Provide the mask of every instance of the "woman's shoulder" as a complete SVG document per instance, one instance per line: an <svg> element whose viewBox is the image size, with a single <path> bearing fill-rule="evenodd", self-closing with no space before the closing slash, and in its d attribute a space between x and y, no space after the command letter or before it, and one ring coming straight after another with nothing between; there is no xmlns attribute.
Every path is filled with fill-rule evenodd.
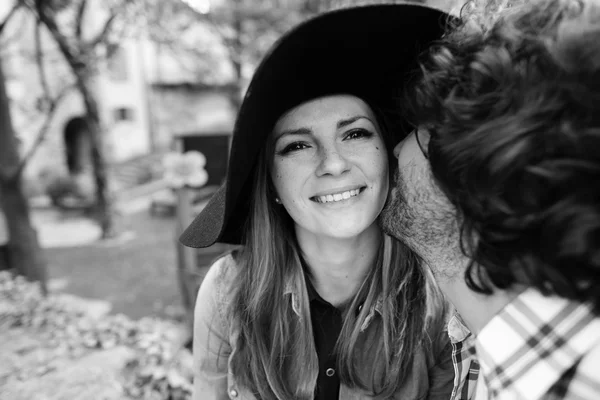
<svg viewBox="0 0 600 400"><path fill-rule="evenodd" d="M238 264L233 253L228 253L221 256L214 261L203 279L202 284L204 286L208 285L218 290L219 289L230 288L235 280L238 269Z"/></svg>
<svg viewBox="0 0 600 400"><path fill-rule="evenodd" d="M224 327L226 327L227 314L229 306L233 297L233 289L238 267L234 257L230 253L217 258L209 268L200 285L196 301L195 310L195 320L200 321L209 320L214 323L214 317L219 317Z"/></svg>

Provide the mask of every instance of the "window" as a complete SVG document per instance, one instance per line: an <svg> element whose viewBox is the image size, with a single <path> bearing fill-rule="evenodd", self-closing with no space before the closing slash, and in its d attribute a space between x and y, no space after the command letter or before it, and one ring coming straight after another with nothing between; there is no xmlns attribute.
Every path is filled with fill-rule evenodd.
<svg viewBox="0 0 600 400"><path fill-rule="evenodd" d="M116 122L129 121L133 121L134 119L134 113L132 109L131 108L121 107L122 108L118 108L113 111L114 121Z"/></svg>

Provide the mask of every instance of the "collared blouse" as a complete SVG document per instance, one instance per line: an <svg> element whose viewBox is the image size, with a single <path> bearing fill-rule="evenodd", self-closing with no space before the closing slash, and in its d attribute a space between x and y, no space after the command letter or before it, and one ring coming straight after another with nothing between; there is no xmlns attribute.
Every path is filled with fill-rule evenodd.
<svg viewBox="0 0 600 400"><path fill-rule="evenodd" d="M252 393L236 381L236 377L232 373L231 362L239 334L239 327L228 318L228 310L231 299L231 288L235 279L237 266L231 255L218 259L211 267L200 287L196 303L194 326L194 400L213 400L234 399L245 400L258 400ZM404 400L448 400L453 389L454 371L451 356L451 346L446 333L442 332L432 348L434 354L428 356L423 348L416 352L413 362L413 367L403 385L391 399ZM347 387L343 382L340 386L339 399L348 400L366 400L374 398L360 389ZM361 328L365 342L373 338L374 331L369 329L371 320L379 317L376 303ZM291 296L285 298L295 306L297 301L292 290ZM369 368L369 363L365 363L365 368Z"/></svg>

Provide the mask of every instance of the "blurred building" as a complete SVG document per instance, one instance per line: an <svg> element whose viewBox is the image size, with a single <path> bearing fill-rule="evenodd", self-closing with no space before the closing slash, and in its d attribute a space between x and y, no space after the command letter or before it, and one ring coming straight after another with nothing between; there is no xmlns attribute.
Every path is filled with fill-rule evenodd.
<svg viewBox="0 0 600 400"><path fill-rule="evenodd" d="M226 63L220 61L223 51L219 49L219 43L210 30L200 24L193 32L187 31L188 38L178 38L180 42L195 45L201 38L210 67L198 68L197 55L175 50L172 41L155 41L145 25L141 23L123 39L105 46L98 46L94 88L104 131L104 152L112 175L113 187L118 190L151 178L148 170L159 162L160 156L172 147L174 135L185 133L204 134L229 133L233 124L234 112L229 101L230 88L226 83L231 75ZM1 45L14 125L24 153L33 146L39 131L45 120L48 104L45 98L36 57L36 30L34 17L22 11L8 23ZM71 89L60 104L46 134L45 139L25 170L25 177L30 191L39 192L48 181L58 175L89 176L90 167L89 136L86 129L83 100L76 89ZM45 73L50 91L54 96L73 82L73 77L55 42L42 27L40 38ZM101 1L93 0L86 14L86 26L101 27L107 17ZM10 2L0 4L0 16L6 15Z"/></svg>

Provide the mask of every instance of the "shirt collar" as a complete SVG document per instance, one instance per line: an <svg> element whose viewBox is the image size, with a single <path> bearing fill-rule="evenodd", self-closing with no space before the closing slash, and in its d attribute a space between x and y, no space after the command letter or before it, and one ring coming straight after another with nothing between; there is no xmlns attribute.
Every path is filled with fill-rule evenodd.
<svg viewBox="0 0 600 400"><path fill-rule="evenodd" d="M311 302L315 300L328 304L318 293L315 288L310 279L309 276L305 275L305 280L307 288L309 302Z"/></svg>
<svg viewBox="0 0 600 400"><path fill-rule="evenodd" d="M292 308L297 315L301 318L299 301L297 293L296 285L291 277L286 283L284 290L284 295L290 295L292 303ZM379 313L381 315L383 304L383 297L380 295L375 302L361 327L361 331L364 331L368 326L374 317L375 313ZM305 275L307 290L309 298L309 302L320 298L324 303L325 302L316 291L309 278Z"/></svg>
<svg viewBox="0 0 600 400"><path fill-rule="evenodd" d="M595 316L590 305L576 302L555 296L545 296L533 288L529 288L518 296L486 324L476 338L476 349L483 374L491 395L498 400L520 398L531 400L540 399L565 372L579 361L584 354L600 341L600 318Z"/></svg>
<svg viewBox="0 0 600 400"><path fill-rule="evenodd" d="M452 316L447 325L448 335L450 339L451 343L457 343L465 341L471 334L470 330L466 326L462 320L458 312L454 312L453 316Z"/></svg>

